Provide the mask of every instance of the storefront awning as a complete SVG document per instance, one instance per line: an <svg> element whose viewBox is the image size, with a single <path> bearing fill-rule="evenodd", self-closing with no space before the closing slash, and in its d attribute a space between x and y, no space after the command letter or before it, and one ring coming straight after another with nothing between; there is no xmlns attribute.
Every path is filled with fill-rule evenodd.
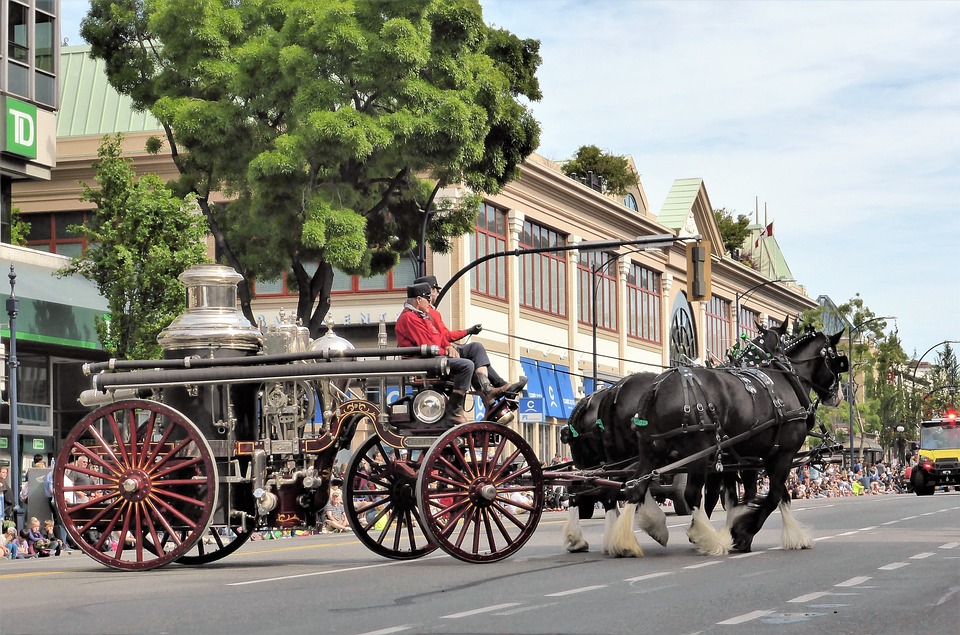
<svg viewBox="0 0 960 635"><path fill-rule="evenodd" d="M56 277L54 268L26 262L13 262L13 270L16 275L14 290L19 306L16 323L17 341L28 341L68 347L103 350L96 332L95 317L107 314L107 304L94 283L79 275ZM9 259L0 260L0 309L3 313L0 334L5 339L10 337L9 317L6 311L6 301L10 294L9 274L11 263Z"/></svg>
<svg viewBox="0 0 960 635"><path fill-rule="evenodd" d="M521 357L521 363L524 373L528 379L527 386L523 396L533 400L543 400L543 415L560 419L567 419L576 403L570 370L567 366L538 361Z"/></svg>

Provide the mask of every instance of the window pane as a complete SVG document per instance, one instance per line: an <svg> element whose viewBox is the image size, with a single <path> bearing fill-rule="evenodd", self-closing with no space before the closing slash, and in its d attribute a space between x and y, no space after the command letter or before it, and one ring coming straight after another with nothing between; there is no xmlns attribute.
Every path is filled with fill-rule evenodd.
<svg viewBox="0 0 960 635"><path fill-rule="evenodd" d="M56 225L55 236L57 239L76 238L78 235L68 232L69 226L80 225L84 224L84 213L80 212L72 212L70 213L63 213L57 214L54 220Z"/></svg>
<svg viewBox="0 0 960 635"><path fill-rule="evenodd" d="M83 242L73 242L69 243L56 243L56 252L57 254L73 258L81 255L83 250Z"/></svg>
<svg viewBox="0 0 960 635"><path fill-rule="evenodd" d="M8 88L9 92L25 97L29 97L29 73L28 69L12 61L8 62Z"/></svg>
<svg viewBox="0 0 960 635"><path fill-rule="evenodd" d="M36 6L38 10L44 11L48 13L54 13L54 0L36 0Z"/></svg>
<svg viewBox="0 0 960 635"><path fill-rule="evenodd" d="M255 285L255 293L258 295L279 294L283 294L284 290L283 280L282 276L272 280L256 280Z"/></svg>
<svg viewBox="0 0 960 635"><path fill-rule="evenodd" d="M35 85L36 101L52 106L56 105L55 81L53 77L37 70L35 73Z"/></svg>
<svg viewBox="0 0 960 635"><path fill-rule="evenodd" d="M360 290L383 290L387 288L387 274L372 275L368 278L359 278L358 281Z"/></svg>
<svg viewBox="0 0 960 635"><path fill-rule="evenodd" d="M35 65L37 69L43 70L53 73L54 69L53 51L54 21L53 17L41 13L37 13L35 27Z"/></svg>
<svg viewBox="0 0 960 635"><path fill-rule="evenodd" d="M19 61L25 64L28 63L29 57L28 12L28 7L15 2L9 2L9 22L8 26L9 56L11 59Z"/></svg>
<svg viewBox="0 0 960 635"><path fill-rule="evenodd" d="M30 223L30 228L28 236L28 241L43 240L49 240L51 237L51 214L46 213L42 214L32 214L20 216L23 220Z"/></svg>

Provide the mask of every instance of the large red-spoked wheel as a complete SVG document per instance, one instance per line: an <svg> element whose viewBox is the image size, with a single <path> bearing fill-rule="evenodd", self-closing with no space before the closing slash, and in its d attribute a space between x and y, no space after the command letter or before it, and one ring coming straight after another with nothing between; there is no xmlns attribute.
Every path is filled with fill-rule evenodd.
<svg viewBox="0 0 960 635"><path fill-rule="evenodd" d="M417 484L417 497L425 529L433 541L449 554L466 562L481 563L502 560L520 549L534 533L544 507L544 480L539 460L527 442L515 431L497 423L480 422L461 425L446 432L434 442L421 463Z"/></svg>
<svg viewBox="0 0 960 635"><path fill-rule="evenodd" d="M144 400L129 400L107 405L87 415L70 432L60 453L54 471L54 499L68 533L84 553L110 567L126 570L143 570L157 568L184 556L206 534L217 499L217 468L210 446L194 424L177 411L161 403ZM70 462L70 456L84 454L90 459L87 468L80 468ZM93 485L74 484L72 479L78 472L93 479Z"/></svg>
<svg viewBox="0 0 960 635"><path fill-rule="evenodd" d="M407 450L403 457L398 456L398 450L386 446L377 435L365 441L351 457L344 476L345 512L351 527L359 540L371 550L385 557L402 560L420 558L436 549L436 544L431 542L423 528L423 522L416 502L416 477L424 451L420 449Z"/></svg>

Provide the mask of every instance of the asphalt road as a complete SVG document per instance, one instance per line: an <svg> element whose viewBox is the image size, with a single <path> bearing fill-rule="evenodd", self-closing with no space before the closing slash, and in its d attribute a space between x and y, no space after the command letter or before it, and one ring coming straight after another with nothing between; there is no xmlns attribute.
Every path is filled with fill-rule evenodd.
<svg viewBox="0 0 960 635"><path fill-rule="evenodd" d="M606 634L656 635L788 633L870 634L960 632L960 493L933 496L893 495L795 502L796 517L815 535L814 549L784 552L778 548L780 517L774 513L748 553L713 558L694 553L683 532L690 518L669 515L670 541L665 549L641 534L644 559L611 559L600 554L601 516L584 523L585 533L593 545L590 553L568 554L559 547L564 514L545 513L535 537L517 554L502 562L482 565L462 563L439 551L415 561L388 561L370 552L349 535L336 534L247 543L239 552L212 564L192 568L175 564L153 571L131 573L107 569L79 552L57 558L0 563L0 634L16 634L291 633L375 635L427 633ZM722 524L723 513L714 516L714 525Z"/></svg>

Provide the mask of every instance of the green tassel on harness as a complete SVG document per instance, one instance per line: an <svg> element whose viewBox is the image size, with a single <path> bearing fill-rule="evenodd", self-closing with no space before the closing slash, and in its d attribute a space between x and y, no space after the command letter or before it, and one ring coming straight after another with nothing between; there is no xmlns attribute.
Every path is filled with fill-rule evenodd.
<svg viewBox="0 0 960 635"><path fill-rule="evenodd" d="M568 426L567 426L571 433L571 437L576 439L579 435L578 431L570 424L568 422Z"/></svg>
<svg viewBox="0 0 960 635"><path fill-rule="evenodd" d="M601 419L597 419L596 424L599 429L601 432L605 431L605 428Z"/></svg>
<svg viewBox="0 0 960 635"><path fill-rule="evenodd" d="M632 420L632 425L635 427L644 427L648 425L648 421L644 419L639 419L639 418L635 416Z"/></svg>

